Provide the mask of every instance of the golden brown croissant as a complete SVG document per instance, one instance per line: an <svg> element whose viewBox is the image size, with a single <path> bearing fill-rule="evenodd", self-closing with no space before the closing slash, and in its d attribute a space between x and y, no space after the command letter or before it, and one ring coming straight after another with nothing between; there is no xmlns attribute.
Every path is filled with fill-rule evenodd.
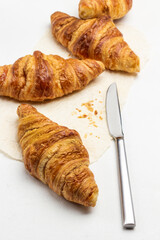
<svg viewBox="0 0 160 240"><path fill-rule="evenodd" d="M132 0L80 0L79 7L79 14L80 18L85 19L98 17L104 14L111 17L113 19L118 19L126 15L129 10L131 9L132 5Z"/></svg>
<svg viewBox="0 0 160 240"><path fill-rule="evenodd" d="M30 172L30 174L49 186L53 191L62 196L67 200L81 204L85 206L95 206L98 193L98 188L95 182L93 174L88 167L89 165L89 158L88 153L82 142L77 131L68 129L67 127L61 126L53 122L40 113L33 107L27 104L21 104L18 108L17 112L19 117L18 137L23 153L23 158L26 169Z"/></svg>
<svg viewBox="0 0 160 240"><path fill-rule="evenodd" d="M45 55L39 51L35 51L32 55L28 55L19 59L12 65L7 65L0 67L0 96L8 96L15 99L22 101L42 101L48 99L53 99L71 93L76 90L79 90L83 88L92 80L100 74L105 68L102 62L88 59L81 61L77 59L68 59L66 60L56 55Z"/></svg>
<svg viewBox="0 0 160 240"><path fill-rule="evenodd" d="M125 42L121 33L116 27L112 20L106 16L102 16L98 18L85 20L81 20L61 12L56 12L51 15L51 19L52 31L53 35L57 40L59 42L70 50L72 54L80 58L81 59L90 58L103 61L107 69L114 70L119 70L133 73L139 71L139 57L131 50L126 42Z"/></svg>

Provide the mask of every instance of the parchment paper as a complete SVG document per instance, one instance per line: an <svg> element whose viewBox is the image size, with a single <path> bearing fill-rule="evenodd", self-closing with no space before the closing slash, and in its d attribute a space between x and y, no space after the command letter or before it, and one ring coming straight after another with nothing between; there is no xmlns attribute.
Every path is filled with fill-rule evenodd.
<svg viewBox="0 0 160 240"><path fill-rule="evenodd" d="M107 70L93 81L83 90L58 99L37 104L29 103L37 108L37 110L59 124L77 130L80 134L84 144L88 151L90 156L90 162L92 163L98 160L100 157L107 149L110 145L111 139L109 135L106 122L105 105L105 97L108 86L113 82L117 83L121 107L124 105L131 86L137 80L139 75L134 75L123 73L107 71ZM20 103L12 99L0 97L0 151L8 155L11 159L22 160L22 154L17 139L17 132L18 118L16 112L17 108ZM120 24L117 24L117 26L123 34L124 38L139 57L141 61L141 70L142 70L149 57L149 47L143 35L132 27ZM72 57L69 52L54 40L51 34L51 30L49 29L40 40L35 47L34 50L39 50L47 54L56 54L66 58Z"/></svg>

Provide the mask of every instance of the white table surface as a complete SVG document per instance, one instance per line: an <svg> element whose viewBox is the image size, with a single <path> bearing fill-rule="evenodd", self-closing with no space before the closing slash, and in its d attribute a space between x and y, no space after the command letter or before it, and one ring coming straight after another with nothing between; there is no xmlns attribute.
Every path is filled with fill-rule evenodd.
<svg viewBox="0 0 160 240"><path fill-rule="evenodd" d="M121 240L160 240L160 234L160 142L159 138L160 132L160 56L160 35L159 30L160 16L159 12L160 4L158 0L153 1L145 0L134 0L134 4L131 12L121 21L133 26L145 34L146 38L151 46L150 60L138 76L136 81L130 92L127 102L123 110L123 119L131 181L134 201L137 225L134 231L123 230L121 224L121 217L117 173L116 156L114 142L110 148L99 161L92 165L91 168L95 175L100 192L96 208L89 209L67 202L52 192L49 188L30 176L25 170L21 162L12 161L0 153L0 239L7 240L21 239L26 240L38 239L41 240L60 239L93 240L98 239ZM24 1L16 0L12 1L7 0L1 1L0 6L0 65L14 62L14 60L31 52L34 46L49 26L50 16L53 12L59 10L73 15L78 16L78 0L48 0L44 1L40 0L30 0Z"/></svg>

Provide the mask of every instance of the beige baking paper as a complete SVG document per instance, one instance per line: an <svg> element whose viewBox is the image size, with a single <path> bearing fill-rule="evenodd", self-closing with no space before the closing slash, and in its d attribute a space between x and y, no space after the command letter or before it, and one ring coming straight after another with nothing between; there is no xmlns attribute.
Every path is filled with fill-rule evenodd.
<svg viewBox="0 0 160 240"><path fill-rule="evenodd" d="M108 86L113 82L117 82L121 106L125 103L130 88L134 82L138 80L138 75L132 75L124 73L119 73L106 71L92 82L83 90L69 95L59 99L39 104L32 104L40 112L59 124L66 126L72 129L76 129L80 134L84 144L89 152L91 163L97 161L110 145L111 141L107 128L105 112L105 97ZM0 97L0 151L8 155L11 159L22 160L22 154L17 139L17 130L18 118L16 112L19 103L11 99ZM129 26L117 24L118 27L123 34L125 39L131 47L140 58L141 62L141 70L143 69L145 64L148 59L148 46L142 34L138 31ZM54 40L49 29L48 31L37 44L33 50L39 50L47 54L56 54L69 59L69 52Z"/></svg>

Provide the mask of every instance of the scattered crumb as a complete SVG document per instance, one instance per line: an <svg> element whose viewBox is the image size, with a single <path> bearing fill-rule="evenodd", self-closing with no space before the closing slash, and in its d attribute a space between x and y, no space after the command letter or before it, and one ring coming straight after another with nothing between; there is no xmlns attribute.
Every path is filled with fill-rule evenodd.
<svg viewBox="0 0 160 240"><path fill-rule="evenodd" d="M99 91L99 95L101 92L102 91Z"/></svg>
<svg viewBox="0 0 160 240"><path fill-rule="evenodd" d="M97 128L99 126L97 126L95 121L93 121L93 116L96 115L94 116L98 115L98 111L96 110L94 110L93 106L94 106L93 102L95 101L92 100L85 103L82 103L81 106L85 106L91 113L85 114L78 116L78 118L87 118L89 121L89 125L91 125ZM83 111L77 108L75 109L79 112L81 112ZM92 133L89 134L90 136L94 134ZM86 133L85 135L85 139L87 137ZM94 115L92 114L94 111ZM94 99L97 100L97 99L98 98ZM101 120L103 119L101 118L100 118Z"/></svg>
<svg viewBox="0 0 160 240"><path fill-rule="evenodd" d="M88 124L92 125L97 128L98 126L94 123L96 122L92 121Z"/></svg>
<svg viewBox="0 0 160 240"><path fill-rule="evenodd" d="M96 138L100 139L99 135L98 137L97 135Z"/></svg>
<svg viewBox="0 0 160 240"><path fill-rule="evenodd" d="M77 108L75 109L79 112L81 112L81 110Z"/></svg>
<svg viewBox="0 0 160 240"><path fill-rule="evenodd" d="M89 122L93 121L91 120L93 119L88 116L87 119L88 117Z"/></svg>
<svg viewBox="0 0 160 240"><path fill-rule="evenodd" d="M93 100L90 101L86 103L81 104L81 106L85 106L90 112L93 112L93 106L92 108L93 104L92 105Z"/></svg>
<svg viewBox="0 0 160 240"><path fill-rule="evenodd" d="M95 121L94 121L90 118L88 116L90 126L91 125L95 125Z"/></svg>
<svg viewBox="0 0 160 240"><path fill-rule="evenodd" d="M94 127L98 127L95 123L95 121L93 121L92 116L92 114L89 114L87 118L88 118L89 122L89 125L93 125Z"/></svg>
<svg viewBox="0 0 160 240"><path fill-rule="evenodd" d="M87 118L87 115L85 114L82 115L77 117L80 118Z"/></svg>
<svg viewBox="0 0 160 240"><path fill-rule="evenodd" d="M99 101L99 103L103 103L103 101Z"/></svg>
<svg viewBox="0 0 160 240"><path fill-rule="evenodd" d="M102 120L104 119L100 116L99 119Z"/></svg>
<svg viewBox="0 0 160 240"><path fill-rule="evenodd" d="M87 138L87 134L86 135L85 133L84 138Z"/></svg>
<svg viewBox="0 0 160 240"><path fill-rule="evenodd" d="M92 133L88 134L91 136L94 134Z"/></svg>
<svg viewBox="0 0 160 240"><path fill-rule="evenodd" d="M88 119L91 120L92 120L92 114L90 112L88 115Z"/></svg>
<svg viewBox="0 0 160 240"><path fill-rule="evenodd" d="M76 110L75 112L74 110L72 113L72 116L77 114Z"/></svg>
<svg viewBox="0 0 160 240"><path fill-rule="evenodd" d="M98 113L97 109L96 111L95 109L94 114L97 115Z"/></svg>

